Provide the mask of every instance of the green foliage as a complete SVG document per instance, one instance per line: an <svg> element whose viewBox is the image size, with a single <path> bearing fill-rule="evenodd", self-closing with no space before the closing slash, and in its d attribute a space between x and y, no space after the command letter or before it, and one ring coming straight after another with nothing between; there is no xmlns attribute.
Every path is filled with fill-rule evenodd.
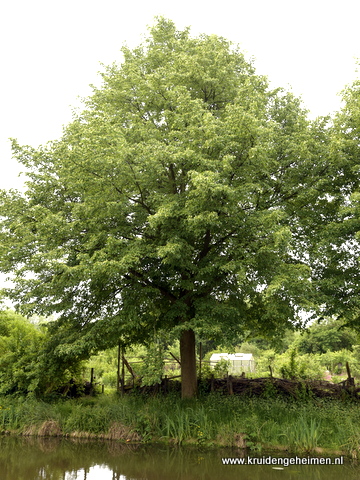
<svg viewBox="0 0 360 480"><path fill-rule="evenodd" d="M284 353L290 346L294 341L298 333L293 328L289 328L284 331L280 332L276 335L270 337L258 336L253 336L250 331L246 342L242 342L240 346L235 347L237 352L248 353L252 353L256 356L260 355L262 351L274 349L278 353Z"/></svg>
<svg viewBox="0 0 360 480"><path fill-rule="evenodd" d="M0 394L22 394L36 391L40 382L39 359L40 351L44 344L45 338L45 334L42 328L38 325L32 324L23 317L10 310L2 310L0 313Z"/></svg>
<svg viewBox="0 0 360 480"><path fill-rule="evenodd" d="M39 428L44 421L56 421L62 433L87 436L91 434L102 436L108 434L111 426L115 423L123 426L124 430L136 432L140 435L139 439L144 442L161 441L180 444L189 443L205 446L213 444L239 448L239 439L251 449L258 452L263 447L279 447L298 452L313 452L317 447L346 451L353 456L357 457L360 444L357 426L360 420L358 404L318 399L314 402L310 400L294 401L277 398L246 398L213 394L198 400L184 402L171 396L146 397L132 396L119 397L106 396L93 399L83 399L48 403L36 401L32 399L16 399L8 397L0 403L0 429L6 430L26 431L31 426Z"/></svg>
<svg viewBox="0 0 360 480"><path fill-rule="evenodd" d="M222 378L227 376L230 364L230 361L226 360L222 358L221 360L217 362L213 369L214 376L217 378Z"/></svg>
<svg viewBox="0 0 360 480"><path fill-rule="evenodd" d="M117 372L115 371L109 371L111 372L106 372L102 374L101 380L102 384L106 387L111 387L109 388L116 389L117 387Z"/></svg>
<svg viewBox="0 0 360 480"><path fill-rule="evenodd" d="M72 356L69 360L60 355L55 343L55 339L48 334L48 324L40 322L33 323L11 310L1 310L0 315L0 395L26 395L39 396L56 392L60 389L66 390L74 380L79 382L78 386L81 390L82 368L81 361L77 358Z"/></svg>
<svg viewBox="0 0 360 480"><path fill-rule="evenodd" d="M359 346L356 345L357 337L353 330L348 329L338 322L329 322L311 325L304 333L296 332L291 336L292 340L287 350L280 354L275 350L258 350L246 345L239 347L240 351L249 349L254 354L256 361L256 376L269 376L269 366L271 366L274 376L282 376L286 378L298 378L323 379L327 370L334 376L333 380L336 382L342 380L335 375L347 375L345 366L348 361L351 367L352 375L360 376L360 363ZM346 345L349 348L338 349L342 345ZM316 353L307 353L310 349Z"/></svg>
<svg viewBox="0 0 360 480"><path fill-rule="evenodd" d="M156 342L152 344L146 348L145 354L143 357L143 362L141 366L138 370L139 374L142 378L142 385L151 385L156 384L161 382L164 372L164 356L165 352L162 345Z"/></svg>
<svg viewBox="0 0 360 480"><path fill-rule="evenodd" d="M270 90L265 78L258 75L240 51L223 38L212 35L190 36L189 29L178 31L172 21L159 18L143 44L133 50L123 47L124 63L108 67L103 74L103 83L85 103L85 109L67 126L61 139L38 149L13 144L14 155L28 170L27 192L1 192L0 269L14 274L14 287L7 292L24 314L57 315L47 353L56 360L44 359L44 363L54 376L98 351L115 346L120 340L124 346L149 341L154 333L169 332L180 337L184 331L193 331L203 338L230 343L250 331L255 336L275 336L292 326L302 324L300 309L313 311L328 300L325 288L335 260L351 257L332 247L333 233L340 235L339 229L345 214L339 212L348 200L354 175L349 180L343 159L337 156L336 142L328 140L331 132L325 120L309 121L300 101L291 94L279 89ZM195 353L192 343L186 352L194 365ZM350 233L337 243L340 249L351 237ZM327 261L323 269L322 254Z"/></svg>
<svg viewBox="0 0 360 480"><path fill-rule="evenodd" d="M275 399L278 397L278 393L276 388L272 381L269 379L266 383L262 395L263 398L274 399Z"/></svg>
<svg viewBox="0 0 360 480"><path fill-rule="evenodd" d="M269 374L269 367L270 365L273 369L277 367L277 363L276 361L278 357L278 354L276 354L275 350L266 350L260 353L260 355L255 357L256 363L256 374L260 376L268 376Z"/></svg>
<svg viewBox="0 0 360 480"><path fill-rule="evenodd" d="M314 452L316 448L319 444L321 439L321 422L313 418L307 418L303 416L297 419L297 422L288 429L287 437L289 443L290 449L297 451L301 451L309 453Z"/></svg>
<svg viewBox="0 0 360 480"><path fill-rule="evenodd" d="M280 369L280 372L283 378L295 379L300 378L304 376L304 366L300 366L296 359L297 354L296 350L291 350L289 354L289 360L288 364L284 364Z"/></svg>
<svg viewBox="0 0 360 480"><path fill-rule="evenodd" d="M360 125L360 80L356 80L352 85L348 85L342 93L343 107L335 116L330 145L333 160L337 167L337 173L331 177L334 187L331 203L339 206L337 215L324 225L324 235L314 251L314 258L317 258L314 270L313 279L322 295L324 303L322 313L324 317L335 318L359 331L360 321L360 301L359 291L360 279L359 275L360 243L360 196L359 173L360 145L359 141Z"/></svg>
<svg viewBox="0 0 360 480"><path fill-rule="evenodd" d="M307 329L301 337L298 337L295 343L297 350L301 353L325 353L328 351L336 351L346 349L351 350L353 345L357 342L357 337L354 331L344 327L341 323L333 321L328 321L325 323L312 325Z"/></svg>
<svg viewBox="0 0 360 480"><path fill-rule="evenodd" d="M333 374L336 375L346 374L345 366L347 361L351 363L352 367L358 371L360 366L358 361L353 361L354 358L351 351L347 350L339 350L335 352L329 351L321 355L316 356L321 359L320 360L324 368Z"/></svg>
<svg viewBox="0 0 360 480"><path fill-rule="evenodd" d="M280 377L292 379L298 378L309 379L323 379L328 364L325 358L325 355L305 354L302 355L297 353L295 349L290 349L283 354L278 354L273 350L263 351L260 356L255 358L256 360L256 376L268 376L270 372L268 367L271 366L274 377Z"/></svg>
<svg viewBox="0 0 360 480"><path fill-rule="evenodd" d="M97 353L97 355L91 356L89 360L84 364L89 372L91 368L94 368L96 378L96 382L98 382L110 387L116 388L117 384L117 371L118 349L117 347Z"/></svg>
<svg viewBox="0 0 360 480"><path fill-rule="evenodd" d="M238 353L250 353L257 357L261 355L262 351L258 345L258 343L254 343L246 342L235 348L235 352Z"/></svg>

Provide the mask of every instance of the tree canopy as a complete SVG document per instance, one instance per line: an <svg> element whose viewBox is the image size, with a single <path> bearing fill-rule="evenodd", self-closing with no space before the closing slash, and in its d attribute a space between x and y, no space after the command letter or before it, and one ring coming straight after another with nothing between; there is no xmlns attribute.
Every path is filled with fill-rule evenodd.
<svg viewBox="0 0 360 480"><path fill-rule="evenodd" d="M355 332L345 327L341 328L341 325L338 325L339 322L333 320L325 323L312 325L299 337L295 340L295 345L299 353L318 353L323 354L329 351L337 351L345 349L351 351L353 347L357 342L358 338Z"/></svg>
<svg viewBox="0 0 360 480"><path fill-rule="evenodd" d="M313 258L313 278L317 285L322 297L324 315L341 318L350 326L358 330L360 325L360 267L359 263L360 253L360 210L359 206L360 194L359 182L360 162L360 81L356 81L351 85L347 86L343 92L343 107L335 116L331 139L331 159L336 166L335 175L331 180L335 184L334 192L329 199L338 203L338 207L332 215L327 217L322 239L316 243Z"/></svg>
<svg viewBox="0 0 360 480"><path fill-rule="evenodd" d="M148 340L155 332L170 332L180 338L183 397L193 396L196 390L195 334L211 339L228 338L249 331L269 335L302 322L301 310L314 310L319 303L319 287L322 276L319 245L328 248L331 231L325 230L330 221L336 221L346 193L347 178L339 174L345 163L331 152L334 146L325 120L309 121L300 101L290 93L280 89L270 90L266 78L258 75L240 51L223 38L212 35L191 36L188 28L179 32L171 21L160 18L151 29L145 42L133 50L123 47L123 62L109 66L102 75L103 83L85 103L85 107L64 130L62 138L37 149L13 143L14 155L28 170L27 192L2 192L1 270L14 273L14 287L8 292L24 313L56 314L55 330L60 339L57 349L65 355L75 351L80 356L121 342L127 344Z"/></svg>

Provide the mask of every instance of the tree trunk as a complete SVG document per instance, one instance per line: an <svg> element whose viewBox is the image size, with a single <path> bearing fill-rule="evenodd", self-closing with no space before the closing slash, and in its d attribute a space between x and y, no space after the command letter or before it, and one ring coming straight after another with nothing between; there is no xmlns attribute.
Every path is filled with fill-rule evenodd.
<svg viewBox="0 0 360 480"><path fill-rule="evenodd" d="M185 330L181 333L180 344L181 369L182 398L192 398L196 395L197 391L196 357L195 344L195 334L193 330Z"/></svg>

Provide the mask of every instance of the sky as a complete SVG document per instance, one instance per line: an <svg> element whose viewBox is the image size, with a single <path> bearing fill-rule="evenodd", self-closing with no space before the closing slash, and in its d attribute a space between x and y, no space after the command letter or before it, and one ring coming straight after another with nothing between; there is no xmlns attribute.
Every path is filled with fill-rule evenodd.
<svg viewBox="0 0 360 480"><path fill-rule="evenodd" d="M252 0L223 0L217 3L201 0L184 0L177 2L158 0L153 1L87 0L12 0L12 2L2 2L0 9L0 100L1 104L0 153L1 168L0 188L20 188L25 176L17 177L21 169L11 155L9 137L16 138L20 143L36 147L61 136L63 126L71 121L73 109L81 105L80 99L91 94L90 84L99 85L102 66L121 60L120 48L125 44L132 48L139 44L147 33L147 27L154 23L155 16L161 15L174 21L180 30L189 25L194 36L203 33L220 35L239 45L248 59L253 58L257 73L267 75L272 85L288 88L301 97L312 118L330 113L340 108L339 92L358 77L356 59L360 57L360 30L358 26L360 15L360 2L356 0L331 1L327 0Z"/></svg>

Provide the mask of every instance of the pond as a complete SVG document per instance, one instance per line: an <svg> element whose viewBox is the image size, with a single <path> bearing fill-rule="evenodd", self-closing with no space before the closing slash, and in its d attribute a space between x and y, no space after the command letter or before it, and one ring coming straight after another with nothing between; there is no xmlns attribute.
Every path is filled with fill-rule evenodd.
<svg viewBox="0 0 360 480"><path fill-rule="evenodd" d="M339 476L348 480L360 478L360 466L343 457L327 457L319 458L293 455L282 458L277 454L262 453L256 455L238 450L220 449L179 448L162 446L151 446L125 445L115 442L85 441L56 438L29 438L0 437L0 480L176 480L210 480L229 479L254 480L297 479L338 480ZM320 462L331 461L332 465L304 465L305 462Z"/></svg>

